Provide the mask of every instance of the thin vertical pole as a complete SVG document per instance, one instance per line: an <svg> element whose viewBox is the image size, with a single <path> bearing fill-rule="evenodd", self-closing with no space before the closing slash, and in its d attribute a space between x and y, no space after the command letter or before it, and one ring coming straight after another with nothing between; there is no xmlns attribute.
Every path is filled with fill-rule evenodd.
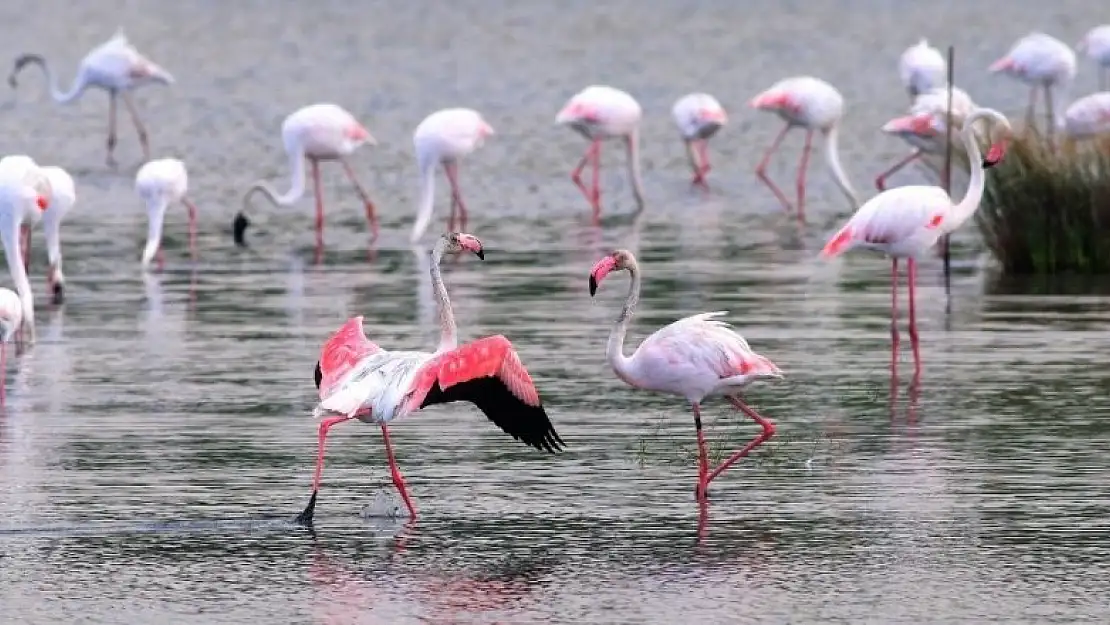
<svg viewBox="0 0 1110 625"><path fill-rule="evenodd" d="M953 124L952 108L953 104L954 62L954 46L949 45L947 49L947 93L945 154L942 183L944 190L951 199L952 140ZM944 280L946 299L946 312L951 313L951 263L949 234L942 237L942 245Z"/></svg>

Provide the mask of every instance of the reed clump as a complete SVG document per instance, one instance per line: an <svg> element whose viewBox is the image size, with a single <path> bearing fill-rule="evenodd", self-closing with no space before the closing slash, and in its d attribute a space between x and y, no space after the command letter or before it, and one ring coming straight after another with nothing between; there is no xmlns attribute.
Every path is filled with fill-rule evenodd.
<svg viewBox="0 0 1110 625"><path fill-rule="evenodd" d="M1013 141L1003 161L986 172L985 192L976 220L986 246L1000 265L1003 275L1110 274L1110 138L1095 138L1078 143L1066 140L1056 150L1036 128L1026 127Z"/></svg>

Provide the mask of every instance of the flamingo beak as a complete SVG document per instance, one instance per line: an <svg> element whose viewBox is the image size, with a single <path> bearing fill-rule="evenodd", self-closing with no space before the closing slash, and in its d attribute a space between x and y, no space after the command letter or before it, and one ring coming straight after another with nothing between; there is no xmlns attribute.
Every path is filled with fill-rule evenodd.
<svg viewBox="0 0 1110 625"><path fill-rule="evenodd" d="M45 196L39 195L36 199L36 203L40 211L44 211L48 208L49 204L49 200Z"/></svg>
<svg viewBox="0 0 1110 625"><path fill-rule="evenodd" d="M605 257L596 263L589 276L589 290L591 297L595 295L599 284L616 266L616 259L611 255Z"/></svg>
<svg viewBox="0 0 1110 625"><path fill-rule="evenodd" d="M1008 56L1000 59L988 67L991 73L1003 71L1008 71L1014 67L1014 61Z"/></svg>
<svg viewBox="0 0 1110 625"><path fill-rule="evenodd" d="M983 161L982 165L984 169L990 168L998 164L1003 158L1008 147L1008 140L1003 140L992 145Z"/></svg>
<svg viewBox="0 0 1110 625"><path fill-rule="evenodd" d="M458 234L458 243L465 249L475 254L480 260L484 260L484 250L481 241L476 237L466 234Z"/></svg>
<svg viewBox="0 0 1110 625"><path fill-rule="evenodd" d="M931 115L926 114L921 114L898 117L887 122L882 128L883 132L894 134L897 133L908 133L919 136L926 137L938 134L937 130L933 127Z"/></svg>
<svg viewBox="0 0 1110 625"><path fill-rule="evenodd" d="M723 125L727 123L728 119L727 114L723 109L703 109L701 112L702 119L708 122L712 122Z"/></svg>

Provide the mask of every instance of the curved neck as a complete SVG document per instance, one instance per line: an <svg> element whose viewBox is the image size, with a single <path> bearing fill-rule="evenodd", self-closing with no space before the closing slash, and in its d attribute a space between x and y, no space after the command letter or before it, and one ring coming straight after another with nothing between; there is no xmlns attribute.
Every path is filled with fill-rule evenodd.
<svg viewBox="0 0 1110 625"><path fill-rule="evenodd" d="M639 209L644 208L644 197L639 148L639 132L637 128L631 132L626 138L626 143L628 163L634 197Z"/></svg>
<svg viewBox="0 0 1110 625"><path fill-rule="evenodd" d="M635 385L631 371L631 360L625 356L623 352L624 342L630 320L638 303L641 287L641 280L637 263L633 262L629 267L630 283L627 298L619 316L611 331L607 344L606 353L607 359L616 374L628 384Z"/></svg>
<svg viewBox="0 0 1110 625"><path fill-rule="evenodd" d="M298 145L288 152L288 156L291 175L291 188L282 195L266 182L260 181L254 184L247 192L244 202L256 191L263 192L274 204L285 206L293 204L302 197L306 189L305 154L303 146Z"/></svg>
<svg viewBox="0 0 1110 625"><path fill-rule="evenodd" d="M46 60L41 57L34 56L29 58L28 62L39 66L42 70L48 83L48 87L52 98L56 103L65 104L72 102L83 92L87 85L83 72L79 72L75 78L68 92L62 92L58 85L56 77Z"/></svg>
<svg viewBox="0 0 1110 625"><path fill-rule="evenodd" d="M457 329L452 307L441 275L440 264L446 244L446 239L440 238L431 252L430 272L434 297L436 301L440 327L440 341L435 353L440 353L457 348Z"/></svg>
<svg viewBox="0 0 1110 625"><path fill-rule="evenodd" d="M26 338L31 342L35 341L33 294L23 262L21 246L21 232L22 220L14 216L17 211L13 211L0 227L0 237L3 241L5 256L16 291L20 298L23 311L23 323L26 327L28 333Z"/></svg>
<svg viewBox="0 0 1110 625"><path fill-rule="evenodd" d="M436 162L432 159L421 159L420 164L421 187L416 219L414 223L410 241L414 243L423 235L433 216L435 185L435 170Z"/></svg>
<svg viewBox="0 0 1110 625"><path fill-rule="evenodd" d="M985 188L985 174L982 161L982 157L974 129L975 121L984 116L978 115L972 115L967 119L961 132L969 162L970 178L966 193L961 201L953 206L945 227L946 232L954 231L968 219L977 209L981 201ZM988 128L987 137L991 134Z"/></svg>
<svg viewBox="0 0 1110 625"><path fill-rule="evenodd" d="M857 196L850 183L843 169L839 159L838 146L839 125L833 125L825 134L826 159L833 174L834 180L842 192L852 205L854 209L859 207L859 202Z"/></svg>
<svg viewBox="0 0 1110 625"><path fill-rule="evenodd" d="M143 267L149 266L159 249L161 244L164 216L168 206L168 201L166 197L160 194L155 198L148 202L148 235L141 261Z"/></svg>

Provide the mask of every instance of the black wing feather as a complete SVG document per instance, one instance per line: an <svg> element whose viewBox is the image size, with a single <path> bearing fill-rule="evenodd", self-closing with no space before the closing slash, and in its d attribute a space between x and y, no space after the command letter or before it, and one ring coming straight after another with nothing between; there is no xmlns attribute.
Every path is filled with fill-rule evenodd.
<svg viewBox="0 0 1110 625"><path fill-rule="evenodd" d="M513 395L501 380L495 377L482 377L456 384L444 391L437 380L424 399L421 408L436 404L464 401L471 402L504 432L533 447L553 453L560 450L565 444L554 429L543 406L531 406Z"/></svg>

